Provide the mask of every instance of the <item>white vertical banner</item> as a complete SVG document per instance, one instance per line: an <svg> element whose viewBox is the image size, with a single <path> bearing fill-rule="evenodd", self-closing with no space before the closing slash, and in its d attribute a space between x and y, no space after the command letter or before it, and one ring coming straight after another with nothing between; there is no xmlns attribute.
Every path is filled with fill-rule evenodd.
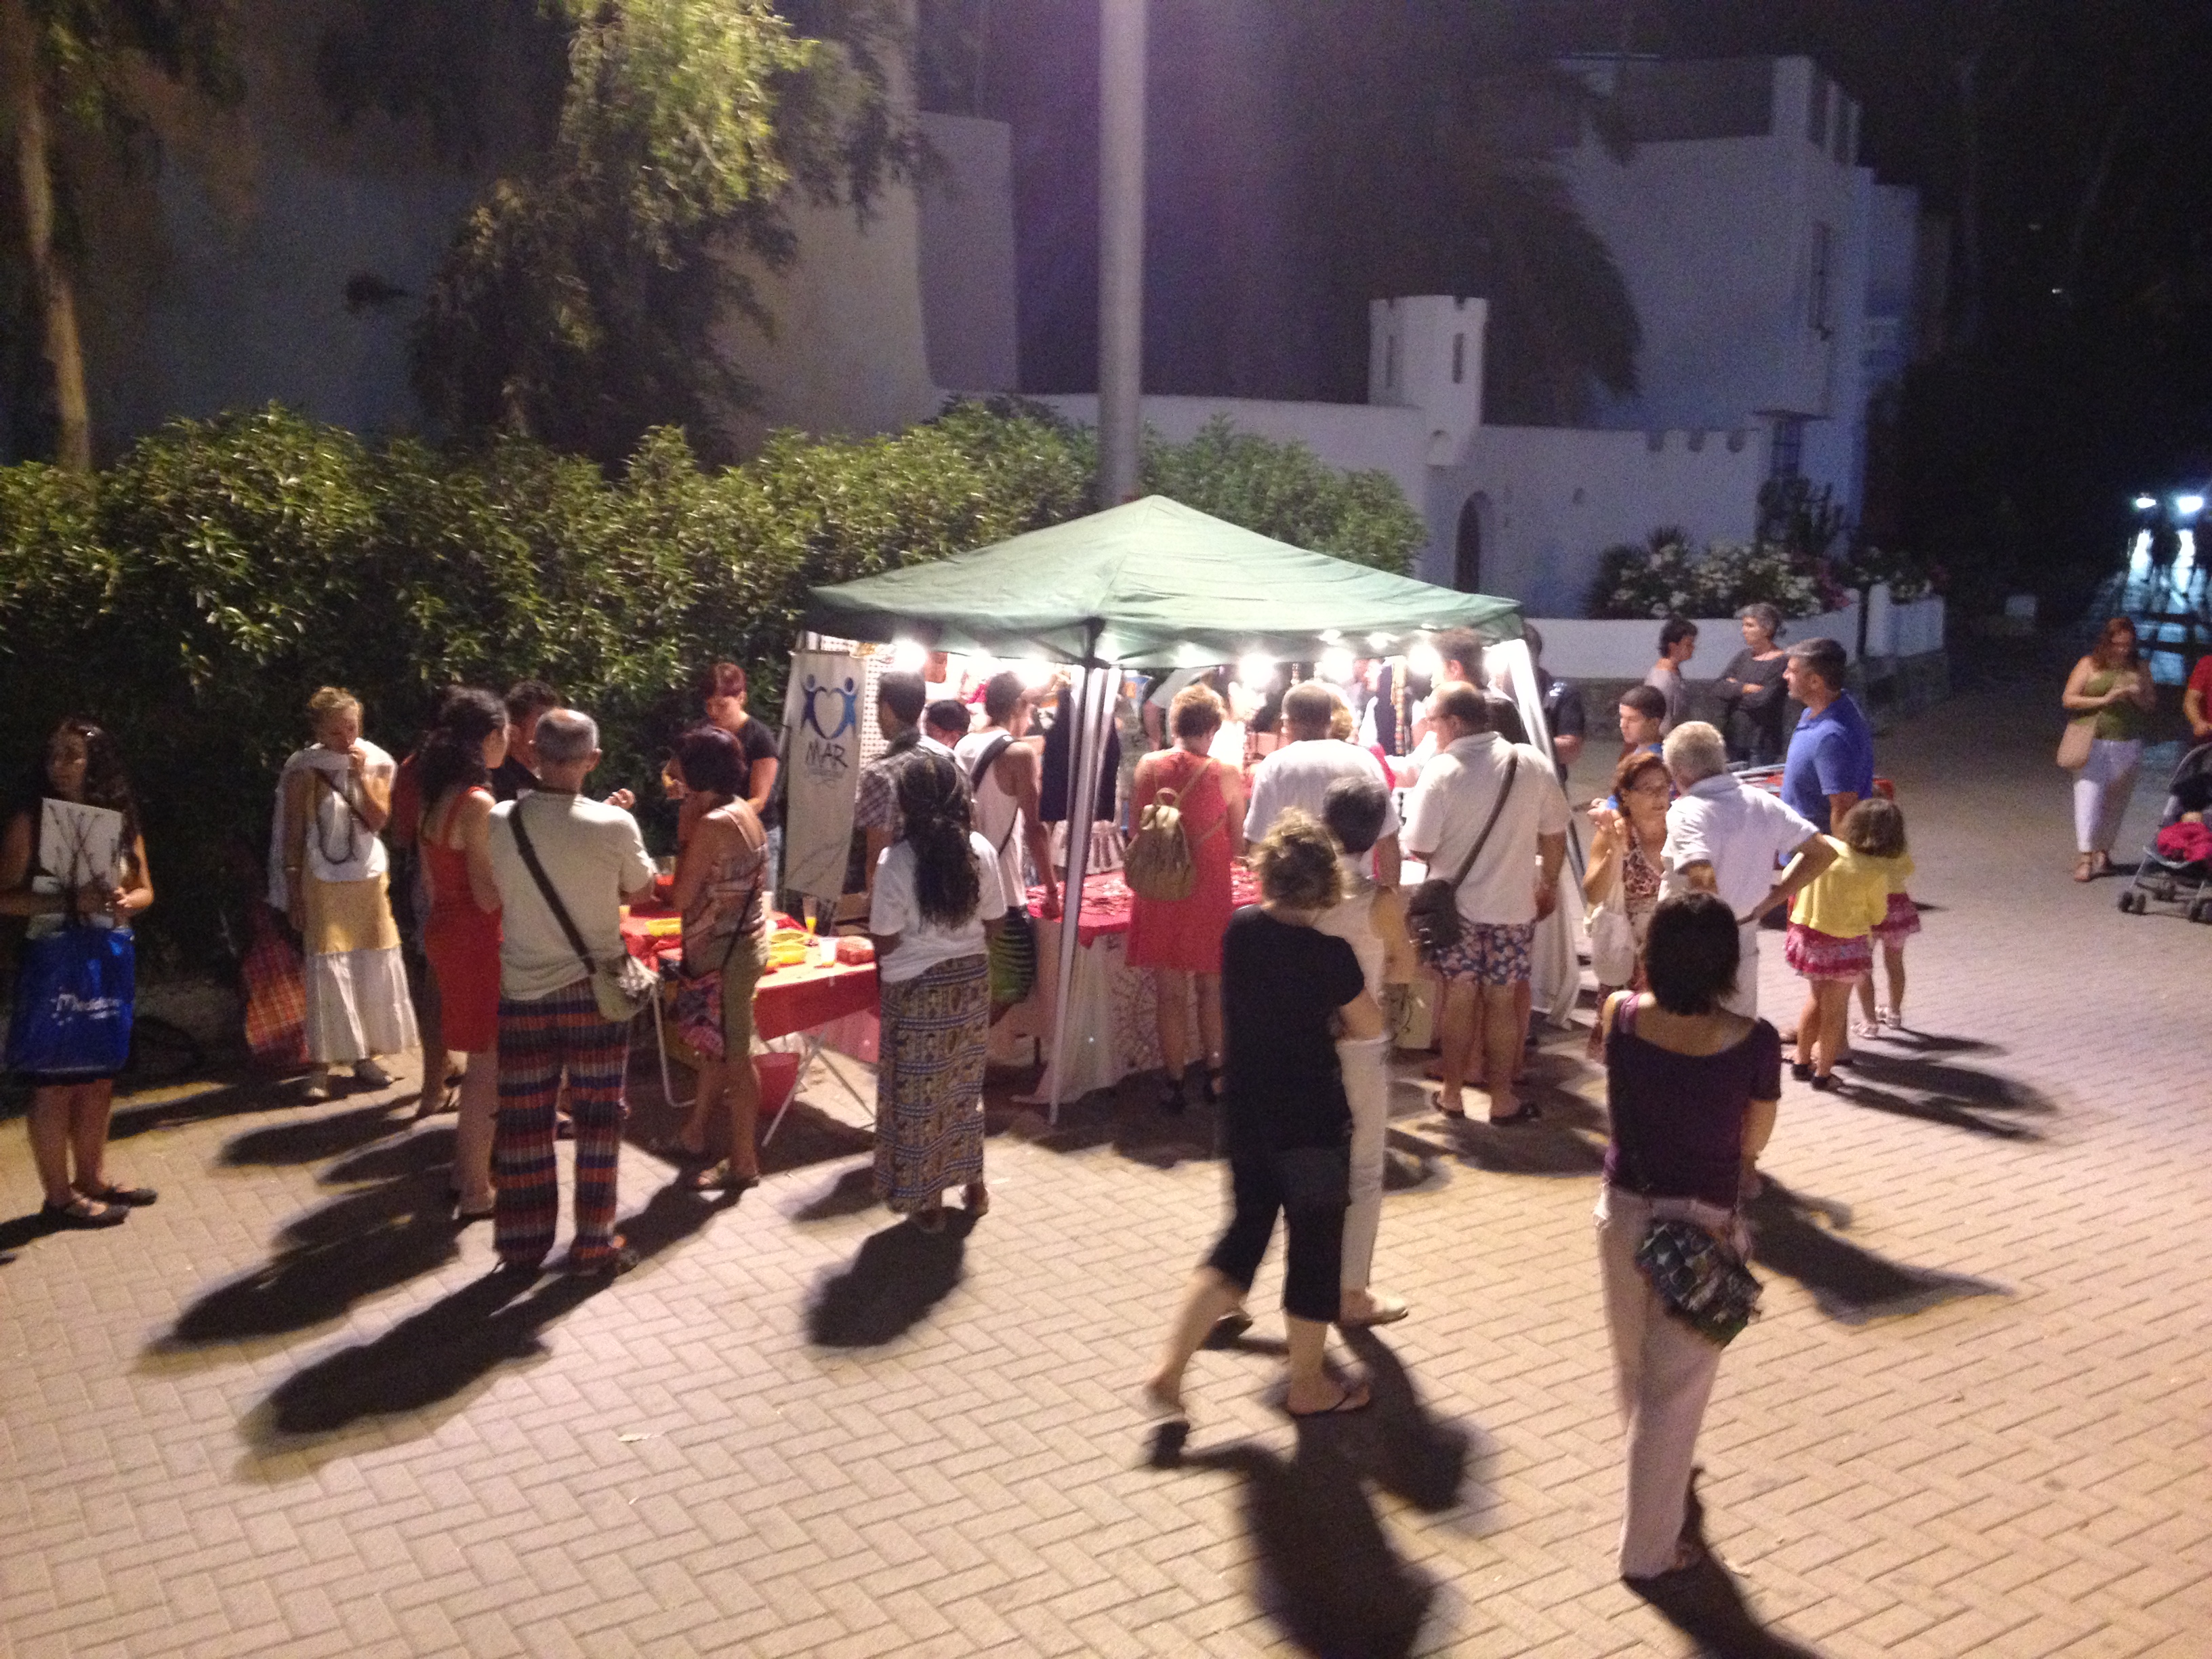
<svg viewBox="0 0 2212 1659"><path fill-rule="evenodd" d="M786 802L783 887L834 903L844 891L862 746L862 726L867 681L862 659L842 652L798 652L793 657L785 703Z"/></svg>

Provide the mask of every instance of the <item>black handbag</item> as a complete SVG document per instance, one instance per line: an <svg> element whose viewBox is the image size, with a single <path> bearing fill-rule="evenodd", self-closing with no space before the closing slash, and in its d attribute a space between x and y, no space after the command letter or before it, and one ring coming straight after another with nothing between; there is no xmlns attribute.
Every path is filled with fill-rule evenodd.
<svg viewBox="0 0 2212 1659"><path fill-rule="evenodd" d="M1633 1259L1668 1314L1718 1346L1726 1346L1757 1314L1764 1288L1729 1242L1692 1220L1674 1218L1652 1220L1637 1247ZM1638 1181L1649 1182L1625 1125L1616 1125L1615 1134L1626 1160Z"/></svg>
<svg viewBox="0 0 2212 1659"><path fill-rule="evenodd" d="M1504 782L1474 845L1451 880L1432 876L1419 884L1407 899L1407 927L1422 961L1433 965L1443 953L1460 944L1465 928L1457 907L1457 893L1478 861L1516 779L1518 751L1510 751Z"/></svg>

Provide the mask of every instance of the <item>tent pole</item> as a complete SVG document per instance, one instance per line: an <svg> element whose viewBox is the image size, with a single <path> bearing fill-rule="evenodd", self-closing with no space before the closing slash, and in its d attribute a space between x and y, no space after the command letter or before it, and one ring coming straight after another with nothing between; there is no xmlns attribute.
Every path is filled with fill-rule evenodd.
<svg viewBox="0 0 2212 1659"><path fill-rule="evenodd" d="M1105 750L1104 732L1114 707L1112 691L1116 671L1111 667L1083 668L1074 708L1077 728L1072 752L1067 802L1067 860L1059 947L1059 980L1054 1007L1048 1100L1049 1122L1056 1127L1061 1097L1070 1003L1079 943L1079 917L1094 817Z"/></svg>

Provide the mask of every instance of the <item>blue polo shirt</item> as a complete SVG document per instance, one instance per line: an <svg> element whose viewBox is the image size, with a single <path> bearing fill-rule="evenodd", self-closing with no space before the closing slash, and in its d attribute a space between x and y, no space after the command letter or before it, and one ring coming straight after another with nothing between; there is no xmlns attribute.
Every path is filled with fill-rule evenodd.
<svg viewBox="0 0 2212 1659"><path fill-rule="evenodd" d="M1789 744L1781 793L1783 800L1824 833L1832 833L1829 795L1848 792L1867 799L1874 791L1874 751L1871 731L1864 714L1850 693L1843 692L1817 716L1808 712L1801 717Z"/></svg>

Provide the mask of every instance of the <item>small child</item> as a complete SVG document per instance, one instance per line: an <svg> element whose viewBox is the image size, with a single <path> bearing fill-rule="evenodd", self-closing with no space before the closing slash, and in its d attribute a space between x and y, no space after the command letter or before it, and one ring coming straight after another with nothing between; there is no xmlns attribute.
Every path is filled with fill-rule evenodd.
<svg viewBox="0 0 2212 1659"><path fill-rule="evenodd" d="M1887 916L1871 930L1874 940L1881 945L1888 994L1887 1007L1877 1008L1874 972L1871 968L1857 984L1857 996L1865 1018L1853 1027L1853 1036L1879 1036L1884 1027L1902 1030L1902 1006L1905 988L1905 948L1908 938L1922 930L1919 912L1906 891L1915 867L1906 847L1902 816L1893 802L1875 802L1887 810L1875 816L1879 823L1893 827L1893 844L1890 830L1881 830L1861 854L1870 863L1883 866L1887 874Z"/></svg>
<svg viewBox="0 0 2212 1659"><path fill-rule="evenodd" d="M1808 983L1808 995L1799 1021L1793 1076L1822 1091L1834 1087L1833 1067L1845 1049L1851 988L1872 969L1872 930L1887 920L1891 860L1903 847L1903 817L1893 803L1876 798L1858 803L1838 825L1842 837L1824 837L1838 855L1833 864L1794 898L1784 958Z"/></svg>

